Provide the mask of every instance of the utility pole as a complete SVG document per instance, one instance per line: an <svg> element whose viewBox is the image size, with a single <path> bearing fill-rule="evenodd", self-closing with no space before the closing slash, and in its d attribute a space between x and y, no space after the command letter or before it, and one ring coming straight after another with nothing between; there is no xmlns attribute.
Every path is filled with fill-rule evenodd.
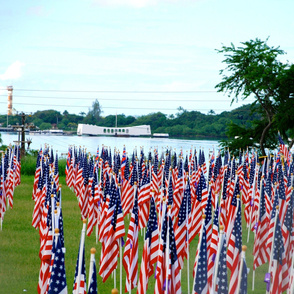
<svg viewBox="0 0 294 294"><path fill-rule="evenodd" d="M25 143L28 143L28 149L31 143L31 141L29 138L26 142L25 133L25 126L26 114L23 112L21 112L21 113L17 115L21 116L21 124L18 137L18 141L13 141L16 143L20 144L21 148L20 149L21 153L21 157L25 156ZM17 125L15 126L12 127L18 127L19 129L19 125Z"/></svg>
<svg viewBox="0 0 294 294"><path fill-rule="evenodd" d="M21 126L21 156L22 158L25 154L25 114L23 111L21 114L22 125Z"/></svg>

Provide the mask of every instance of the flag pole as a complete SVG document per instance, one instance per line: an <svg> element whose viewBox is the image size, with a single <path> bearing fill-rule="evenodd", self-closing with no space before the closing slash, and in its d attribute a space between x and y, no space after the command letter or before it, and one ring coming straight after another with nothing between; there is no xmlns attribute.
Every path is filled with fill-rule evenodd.
<svg viewBox="0 0 294 294"><path fill-rule="evenodd" d="M252 279L252 291L254 291L254 290L255 286L254 288L255 284L255 270L253 270Z"/></svg>
<svg viewBox="0 0 294 294"><path fill-rule="evenodd" d="M93 269L95 260L95 256L96 250L93 246L93 248L91 248L90 253L91 251L90 260L89 274L88 285L88 291L89 293L91 283L91 279L93 274Z"/></svg>
<svg viewBox="0 0 294 294"><path fill-rule="evenodd" d="M60 198L59 196L59 203L61 209L62 198L61 189L62 185L60 183L59 186L59 194Z"/></svg>
<svg viewBox="0 0 294 294"><path fill-rule="evenodd" d="M82 264L83 258L82 259L83 254L83 250L85 239L85 235L86 229L87 219L83 219L83 225L81 235L81 239L79 251L79 258L78 271L77 282L77 286L75 294L78 294L79 292L80 284L81 272L82 268Z"/></svg>
<svg viewBox="0 0 294 294"><path fill-rule="evenodd" d="M116 270L115 268L113 272L114 284L114 288L116 288ZM78 293L77 292L77 294L78 294Z"/></svg>
<svg viewBox="0 0 294 294"><path fill-rule="evenodd" d="M241 282L242 272L245 256L245 253L247 249L247 246L243 245L242 247L242 251L239 270L238 276L238 280L237 291L236 293L240 293Z"/></svg>

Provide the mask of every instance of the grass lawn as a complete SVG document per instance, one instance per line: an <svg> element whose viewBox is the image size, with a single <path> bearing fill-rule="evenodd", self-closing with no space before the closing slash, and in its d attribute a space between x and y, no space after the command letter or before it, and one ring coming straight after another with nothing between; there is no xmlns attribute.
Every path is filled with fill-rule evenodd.
<svg viewBox="0 0 294 294"><path fill-rule="evenodd" d="M32 198L33 176L25 176L23 175L21 179L21 185L16 187L14 195L14 207L6 212L4 218L2 231L0 231L0 294L13 293L37 293L37 288L40 265L39 252L39 232L33 228L31 224L34 205ZM60 176L60 181L62 185L62 206L64 222L64 234L66 251L65 258L65 262L68 290L71 294L73 283L76 263L82 226L78 204L75 194L65 185L65 178ZM255 280L255 291L251 291L252 279L252 270L253 258L252 254L253 242L253 234L250 235L250 241L247 245L247 232L243 224L243 244L248 246L246 257L247 267L251 268L248 278L248 293L265 293L266 286L263 281L265 273L268 268L267 264L257 269ZM97 244L94 232L90 237L86 237L85 243L86 257L86 268L88 273L89 269L90 253L90 248L95 247L97 251L96 256L97 271L99 271L99 260L101 248L100 243ZM98 274L98 293L110 293L114 286L114 281L111 277L103 284ZM192 276L193 265L198 241L196 239L191 243L190 254L190 276ZM186 264L182 274L182 293L187 293L187 273ZM139 262L141 261L143 242L143 236L139 235ZM149 289L148 293L153 293L155 283L153 277L149 282ZM116 276L117 280L116 288L119 288L119 268ZM122 277L124 292L125 276L124 269ZM190 294L192 289L193 281L190 277ZM137 293L134 289L131 293Z"/></svg>

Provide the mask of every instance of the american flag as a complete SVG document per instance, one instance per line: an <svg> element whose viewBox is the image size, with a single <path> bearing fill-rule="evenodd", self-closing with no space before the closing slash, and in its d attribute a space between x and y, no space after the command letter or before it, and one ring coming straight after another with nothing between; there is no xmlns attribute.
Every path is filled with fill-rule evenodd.
<svg viewBox="0 0 294 294"><path fill-rule="evenodd" d="M16 160L15 165L16 163L15 168L16 168L15 173L15 186L16 186L20 185L21 181L21 170L20 153L20 146L17 146L16 144L15 149L15 154Z"/></svg>
<svg viewBox="0 0 294 294"><path fill-rule="evenodd" d="M279 144L280 150L284 156L286 161L288 161L289 157L289 151L281 137L279 133L278 137L279 141L280 146Z"/></svg>
<svg viewBox="0 0 294 294"><path fill-rule="evenodd" d="M191 203L190 186L186 184L186 187L180 208L178 216L178 222L177 227L175 231L175 237L177 249L177 254L179 263L181 267L182 268L183 268L184 262L184 257L187 257L187 253L188 231L188 222L191 212Z"/></svg>
<svg viewBox="0 0 294 294"><path fill-rule="evenodd" d="M150 180L149 176L148 169L146 169L139 190L138 200L139 210L139 230L146 227L148 219L149 210L149 206L151 193L150 189L151 185L150 184Z"/></svg>
<svg viewBox="0 0 294 294"><path fill-rule="evenodd" d="M123 256L123 265L125 269L126 273L126 280L125 291L127 292L137 286L137 282L138 276L137 278L138 264L138 232L139 228L138 213L138 194L136 191L136 194L132 212L130 223L128 231L127 239Z"/></svg>
<svg viewBox="0 0 294 294"><path fill-rule="evenodd" d="M272 262L271 269L271 274L272 280L271 289L270 293L274 294L275 293L282 293L282 269L284 261L284 256L283 256L285 251L284 249L282 233L280 220L278 215L277 214L275 229L273 245Z"/></svg>
<svg viewBox="0 0 294 294"><path fill-rule="evenodd" d="M35 200L37 188L38 188L38 184L40 176L42 165L42 148L38 153L37 157L36 166L35 174L34 178L33 191L32 196L33 200Z"/></svg>
<svg viewBox="0 0 294 294"><path fill-rule="evenodd" d="M226 240L225 233L223 233L223 237L221 240L219 258L218 269L216 273L215 272L217 279L217 285L216 289L217 289L216 293L221 294L228 294L228 290L227 273L227 253Z"/></svg>
<svg viewBox="0 0 294 294"><path fill-rule="evenodd" d="M148 286L148 281L151 276L154 272L154 264L157 260L158 248L159 241L158 240L158 233L157 216L156 211L155 202L153 197L151 197L151 202L147 228L144 245L143 249L141 265L139 282L138 286L137 293L140 294L146 293Z"/></svg>
<svg viewBox="0 0 294 294"><path fill-rule="evenodd" d="M206 207L208 196L208 191L206 181L204 177L204 175L202 171L201 170L201 174L199 182L197 187L197 191L196 192L197 196L201 194L201 207L203 211Z"/></svg>
<svg viewBox="0 0 294 294"><path fill-rule="evenodd" d="M118 189L113 189L111 195L108 209L105 222L104 236L102 240L102 245L101 258L99 273L103 280L104 283L110 275L117 266L117 260L119 252L119 239L124 236L125 233L123 217L120 198L119 194Z"/></svg>
<svg viewBox="0 0 294 294"><path fill-rule="evenodd" d="M67 157L65 173L66 175L66 183L68 187L71 187L72 181L72 163L71 165L72 159L72 147L69 147L68 149L68 153Z"/></svg>
<svg viewBox="0 0 294 294"><path fill-rule="evenodd" d="M154 162L152 170L152 180L151 182L152 188L155 192L155 195L154 195L156 203L158 201L159 191L159 182L157 173L158 169L158 155L156 150L155 149Z"/></svg>
<svg viewBox="0 0 294 294"><path fill-rule="evenodd" d="M242 264L242 268L240 270L242 271L241 274L240 288L238 294L247 294L247 267L245 257L246 256L242 256L243 261ZM245 255L245 253L243 254Z"/></svg>
<svg viewBox="0 0 294 294"><path fill-rule="evenodd" d="M86 277L85 258L85 244L81 244L82 243L82 239L80 242L80 243L79 251L76 265L74 281L73 288L73 294L86 294L87 292L86 281ZM79 269L79 263L80 259L82 259L81 264L81 269ZM80 256L81 248L81 246L83 246L82 251L82 256ZM78 285L79 282L79 287ZM78 290L79 288L79 292Z"/></svg>
<svg viewBox="0 0 294 294"><path fill-rule="evenodd" d="M265 194L264 179L261 186L260 203L259 219L258 224L256 227L256 236L254 242L254 246L253 253L254 257L253 270L254 270L259 266L267 262L266 246L268 233L269 220L266 211L266 203L265 199L266 195Z"/></svg>
<svg viewBox="0 0 294 294"><path fill-rule="evenodd" d="M120 167L122 175L123 180L124 178L124 173L126 166L127 160L126 149L124 145L123 149L123 153L121 163L121 167Z"/></svg>
<svg viewBox="0 0 294 294"><path fill-rule="evenodd" d="M241 213L241 209L240 198L238 198L237 203L237 211L236 218L234 222L233 230L229 239L228 245L227 260L227 264L230 270L231 270L231 274L229 288L229 294L233 294L237 292L236 291L238 283L238 276L240 268L240 264L242 247L242 232Z"/></svg>
<svg viewBox="0 0 294 294"><path fill-rule="evenodd" d="M47 222L48 214L50 215L49 208L49 203L47 206L46 203L42 213L42 217L40 227L40 247L39 256L41 260L40 272L39 273L38 293L42 294L47 292L47 287L50 275L50 264L52 252L53 240L51 222L50 220L47 226Z"/></svg>
<svg viewBox="0 0 294 294"><path fill-rule="evenodd" d="M95 192L95 187L96 179L94 179L95 175L94 170L94 164L92 160L90 160L89 182L88 186L87 195L86 197L88 198L88 219L87 232L87 236L90 236L93 230L93 228L95 224L95 206L94 202Z"/></svg>
<svg viewBox="0 0 294 294"><path fill-rule="evenodd" d="M213 173L215 165L215 158L214 149L213 152L210 157L209 160L209 168L208 177L208 181L211 181L213 176L214 176L214 173Z"/></svg>
<svg viewBox="0 0 294 294"><path fill-rule="evenodd" d="M64 235L63 218L62 212L62 208L59 206L57 210L58 210L58 218L57 222L58 222L57 228L59 229L59 237L62 249L63 248L65 248Z"/></svg>
<svg viewBox="0 0 294 294"><path fill-rule="evenodd" d="M98 294L98 289L97 276L96 263L95 258L94 256L93 263L93 270L92 274L90 278L88 292L88 294Z"/></svg>
<svg viewBox="0 0 294 294"><path fill-rule="evenodd" d="M57 238L57 242L54 242L53 248L53 252L52 256L54 259L52 265L52 269L49 284L48 294L66 294L68 293L67 289L66 276L64 259L64 255L60 238L59 234L54 237Z"/></svg>
<svg viewBox="0 0 294 294"><path fill-rule="evenodd" d="M287 206L286 199L286 195L285 184L284 179L285 179L282 167L282 166L281 162L279 165L278 176L278 185L277 190L279 197L279 215L281 223L282 224L283 224L286 212Z"/></svg>
<svg viewBox="0 0 294 294"><path fill-rule="evenodd" d="M133 167L131 178L129 182L128 177L128 168L126 163L125 174L125 180L123 181L122 194L122 207L125 215L131 212L134 200L134 193L136 188L135 185L136 180L137 182L137 177L136 166Z"/></svg>
<svg viewBox="0 0 294 294"><path fill-rule="evenodd" d="M57 193L59 189L59 174L58 159L58 153L56 153L54 164L54 180L56 184L57 189Z"/></svg>
<svg viewBox="0 0 294 294"><path fill-rule="evenodd" d="M274 229L276 221L276 217L278 213L278 212L276 208L279 202L277 192L275 192L274 197L273 207L270 218L269 225L268 235L267 242L267 252L266 250L268 260L270 260L270 256L271 252L272 244L274 237Z"/></svg>
<svg viewBox="0 0 294 294"><path fill-rule="evenodd" d="M194 239L197 234L199 234L201 228L202 216L203 212L201 202L202 195L201 191L197 189L198 193L196 194L197 196L195 200L194 201L191 211L191 216L189 221L190 225L189 230L189 244Z"/></svg>
<svg viewBox="0 0 294 294"><path fill-rule="evenodd" d="M240 195L239 183L239 179L237 176L237 179L233 195L231 202L228 208L227 218L226 223L225 229L227 238L229 239L232 231L233 230L234 222L236 216L237 210L237 195Z"/></svg>
<svg viewBox="0 0 294 294"><path fill-rule="evenodd" d="M285 252L285 261L283 264L283 268L282 272L283 282L282 291L287 291L290 280L290 274L292 265L293 243L293 194L288 204L285 218L284 223L282 226L283 241Z"/></svg>
<svg viewBox="0 0 294 294"><path fill-rule="evenodd" d="M105 231L106 233L109 228L109 223L111 222L111 218L108 219L107 217L108 209L111 197L115 192L115 188L116 189L114 181L110 184L108 173L106 175L105 185L103 194L103 198L101 199L102 205L102 211L100 216L99 227L99 241L102 242L103 242Z"/></svg>
<svg viewBox="0 0 294 294"><path fill-rule="evenodd" d="M79 198L79 207L80 205L82 219L86 219L88 215L88 202L89 198L88 195L89 175L89 171L90 165L88 162L86 154L85 153L83 160L83 169L82 176L83 180L82 180L80 193Z"/></svg>
<svg viewBox="0 0 294 294"><path fill-rule="evenodd" d="M207 260L207 248L206 229L204 224L202 227L202 233L201 240L199 240L200 244L197 251L197 257L196 255L197 263L195 272L194 285L194 292L196 292L196 294L206 294L208 290L208 280L207 265L208 267Z"/></svg>
<svg viewBox="0 0 294 294"><path fill-rule="evenodd" d="M173 203L174 201L173 210L173 214L176 215L177 215L180 208L181 203L184 191L184 173L182 159L180 159L179 167L178 172L178 176L175 187L173 197Z"/></svg>
<svg viewBox="0 0 294 294"><path fill-rule="evenodd" d="M167 254L168 254L169 262L168 260L169 268L164 270L168 271L168 278L166 281L165 288L167 289L167 293L181 294L182 293L181 288L181 284L180 267L177 256L177 252L175 238L174 234L173 223L170 215L169 214L168 219L169 222L168 229L169 246Z"/></svg>
<svg viewBox="0 0 294 294"><path fill-rule="evenodd" d="M13 156L12 156L8 154L8 161L9 161L6 172L7 174L6 180L4 185L5 189L5 191L3 191L6 196L6 197L8 200L9 205L11 208L12 210L13 206L13 202L14 186L14 179Z"/></svg>
<svg viewBox="0 0 294 294"><path fill-rule="evenodd" d="M212 230L210 247L209 251L208 262L208 279L209 287L211 288L213 278L213 274L215 265L215 258L217 254L219 238L219 223L218 219L219 211L218 202L217 205L216 209L214 213L213 224Z"/></svg>
<svg viewBox="0 0 294 294"><path fill-rule="evenodd" d="M166 270L167 270L165 265L166 263L166 256L167 252L166 248L167 240L168 220L167 213L164 213L162 217L162 226L160 232L160 240L158 249L158 253L156 269L155 277L156 279L155 285L155 289L154 294L159 294L164 292L164 283L166 276Z"/></svg>

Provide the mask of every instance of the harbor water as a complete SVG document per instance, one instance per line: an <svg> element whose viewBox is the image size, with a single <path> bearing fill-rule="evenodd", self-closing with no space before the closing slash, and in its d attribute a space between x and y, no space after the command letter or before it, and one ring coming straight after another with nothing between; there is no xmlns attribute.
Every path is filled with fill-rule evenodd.
<svg viewBox="0 0 294 294"><path fill-rule="evenodd" d="M139 152L142 147L145 154L151 150L152 152L155 148L160 152L167 148L177 152L178 154L182 149L184 155L191 150L204 150L206 155L213 150L217 153L219 146L218 141L208 140L190 140L166 138L126 137L116 137L102 136L96 137L88 136L66 135L47 135L38 134L34 135L26 135L26 140L30 139L32 142L30 145L30 149L34 150L38 150L46 145L53 149L57 153L59 157L65 157L70 146L85 148L88 153L95 154L97 149L101 150L102 146L110 148L113 152L114 148L122 152L124 145L128 153L132 153L135 149ZM2 144L7 145L14 145L18 138L17 133L1 133ZM27 150L27 143L26 148Z"/></svg>

